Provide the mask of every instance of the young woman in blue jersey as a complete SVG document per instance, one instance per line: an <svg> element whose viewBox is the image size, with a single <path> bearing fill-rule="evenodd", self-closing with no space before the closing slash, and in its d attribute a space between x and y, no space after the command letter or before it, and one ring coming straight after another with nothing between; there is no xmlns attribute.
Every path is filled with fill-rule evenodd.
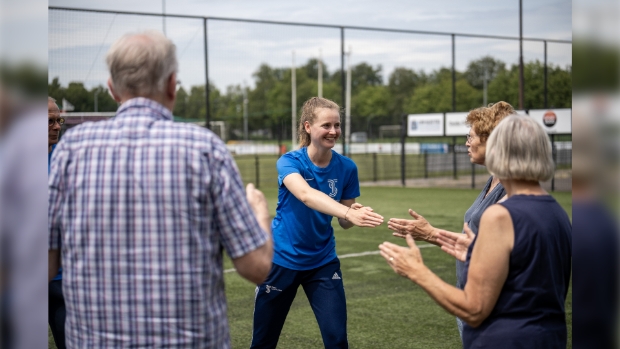
<svg viewBox="0 0 620 349"><path fill-rule="evenodd" d="M362 227L375 227L383 222L384 217L354 201L360 195L357 168L354 162L332 150L341 134L339 106L328 99L313 97L304 103L298 131L301 147L282 156L277 162L279 191L276 212L272 225L274 244L273 265L267 280L256 288L252 348L275 348L287 315L300 284L304 290L316 317L326 348L348 348L346 325L347 320L346 305L340 262L336 255L334 232L330 222L336 216L341 227L347 229L355 225Z"/></svg>

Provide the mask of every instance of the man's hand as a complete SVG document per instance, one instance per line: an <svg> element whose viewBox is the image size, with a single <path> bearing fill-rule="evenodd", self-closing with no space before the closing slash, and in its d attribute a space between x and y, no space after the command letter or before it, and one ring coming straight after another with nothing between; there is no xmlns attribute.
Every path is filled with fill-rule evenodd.
<svg viewBox="0 0 620 349"><path fill-rule="evenodd" d="M249 183L246 187L246 196L249 203L259 224L263 230L269 233L271 232L271 227L267 201L264 195L260 190L256 189L252 183Z"/></svg>

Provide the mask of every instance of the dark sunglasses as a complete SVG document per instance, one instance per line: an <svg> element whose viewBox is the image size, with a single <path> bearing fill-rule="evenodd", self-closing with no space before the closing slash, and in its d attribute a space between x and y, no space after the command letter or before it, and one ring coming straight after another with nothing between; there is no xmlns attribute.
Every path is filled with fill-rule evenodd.
<svg viewBox="0 0 620 349"><path fill-rule="evenodd" d="M61 126L65 123L65 119L61 117L57 118L48 118L48 126L50 127L54 125L54 123L59 122L57 123Z"/></svg>

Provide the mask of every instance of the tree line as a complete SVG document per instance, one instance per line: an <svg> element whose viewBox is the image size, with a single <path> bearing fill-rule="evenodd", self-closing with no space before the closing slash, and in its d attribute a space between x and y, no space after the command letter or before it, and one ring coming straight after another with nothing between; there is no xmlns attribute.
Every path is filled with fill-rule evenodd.
<svg viewBox="0 0 620 349"><path fill-rule="evenodd" d="M429 73L398 66L389 75L385 84L382 65L373 66L364 62L351 67L351 132L367 131L372 138L379 125L400 124L401 114L447 112L452 111L452 69L443 67ZM243 126L243 100L247 94L248 127L254 139L259 137L286 139L290 138L291 96L291 69L287 67L277 68L262 63L253 74L255 84L253 88L234 85L222 90L211 84L209 88L211 112L211 120L225 121L231 131L229 139L241 139ZM518 108L518 88L519 70L516 64L509 66L489 55L470 62L465 72L456 71L456 111L468 111L483 105L483 88L485 76L487 80L487 99L489 103L504 100ZM102 85L87 90L81 82L72 82L63 88L55 77L48 87L49 95L60 101L64 98L74 105L74 111L93 112L96 92L98 111L115 111L117 106ZM549 108L570 108L572 96L572 68L549 65L547 69L548 103ZM204 120L206 114L205 85L196 85L188 88L180 87L177 92L177 100L173 113L179 120L186 121ZM524 64L524 109L544 109L544 64L537 60ZM310 97L317 95L318 83L318 60L310 59L307 63L296 68L297 96L297 108ZM341 69L329 73L329 68L323 65L323 96L335 101L344 107L341 95Z"/></svg>

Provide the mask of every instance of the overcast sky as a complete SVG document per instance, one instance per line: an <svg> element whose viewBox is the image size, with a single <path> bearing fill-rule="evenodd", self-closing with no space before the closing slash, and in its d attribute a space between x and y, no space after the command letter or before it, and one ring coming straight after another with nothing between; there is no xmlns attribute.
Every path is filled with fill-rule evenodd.
<svg viewBox="0 0 620 349"><path fill-rule="evenodd" d="M337 0L316 0L308 2L273 0L259 1L226 1L168 0L165 4L165 13L172 14L298 22L345 26L354 26L519 37L519 2L488 0L465 1ZM330 73L340 67L340 33L338 29L255 24L221 21L209 21L208 31L209 47L209 73L211 81L220 89L232 84L253 84L252 74L262 62L274 67L290 67L294 50L298 66L318 56L320 51ZM51 11L49 17L49 49L50 79L57 75L65 85L68 81L82 81L91 86L104 83L107 76L103 62L109 44L125 32L152 28L164 30L161 18L92 14L81 12ZM375 66L381 65L385 81L393 69L400 66L429 72L438 68L451 66L451 36L419 35L352 30L345 30L345 47L352 50L351 64L366 62ZM166 33L176 44L180 62L179 77L185 87L204 83L204 41L201 21L169 18L166 22ZM523 37L571 40L571 0L523 0ZM471 60L490 54L512 65L518 61L519 41L476 39L456 37L456 67L463 71ZM82 0L49 0L51 6L162 13L162 2L141 0L127 1L86 2ZM571 44L550 44L548 48L548 62L564 67L571 64ZM524 46L524 61L543 60L543 43L525 41Z"/></svg>

